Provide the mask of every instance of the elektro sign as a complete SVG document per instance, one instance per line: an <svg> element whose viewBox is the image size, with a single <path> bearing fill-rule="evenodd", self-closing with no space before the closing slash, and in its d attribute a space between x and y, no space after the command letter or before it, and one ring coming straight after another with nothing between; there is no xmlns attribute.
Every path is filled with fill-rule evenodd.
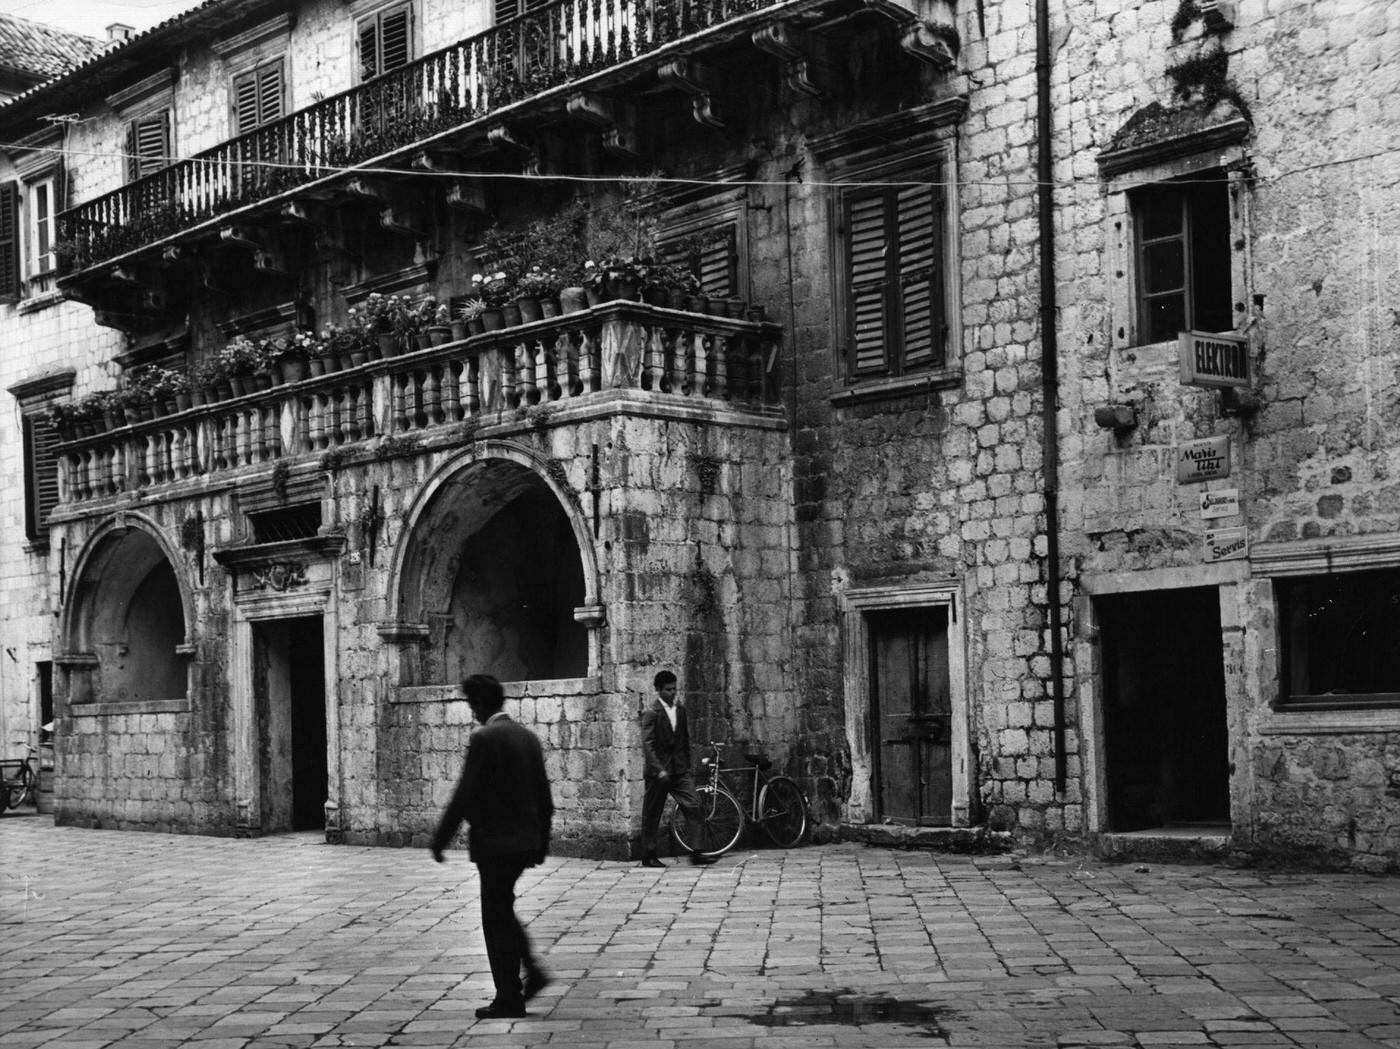
<svg viewBox="0 0 1400 1049"><path fill-rule="evenodd" d="M1186 385L1233 388L1246 388L1251 385L1248 347L1244 336L1186 331L1179 334L1180 381Z"/></svg>

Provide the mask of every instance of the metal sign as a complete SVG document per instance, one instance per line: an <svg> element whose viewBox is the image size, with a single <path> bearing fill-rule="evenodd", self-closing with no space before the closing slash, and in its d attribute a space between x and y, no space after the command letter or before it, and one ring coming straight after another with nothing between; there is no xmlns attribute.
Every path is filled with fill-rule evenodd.
<svg viewBox="0 0 1400 1049"><path fill-rule="evenodd" d="M1248 388L1251 384L1249 356L1246 337L1238 335L1186 331L1179 334L1180 381L1186 385L1234 388Z"/></svg>
<svg viewBox="0 0 1400 1049"><path fill-rule="evenodd" d="M1223 478L1230 476L1230 452L1229 437L1220 436L1183 443L1177 450L1177 482L1185 484Z"/></svg>
<svg viewBox="0 0 1400 1049"><path fill-rule="evenodd" d="M1207 531L1204 538L1204 559L1207 563L1246 558L1248 553L1248 537L1247 530L1244 526Z"/></svg>
<svg viewBox="0 0 1400 1049"><path fill-rule="evenodd" d="M1217 489L1201 492L1199 498L1199 505L1202 518L1207 519L1221 518L1238 515L1240 510L1238 489Z"/></svg>

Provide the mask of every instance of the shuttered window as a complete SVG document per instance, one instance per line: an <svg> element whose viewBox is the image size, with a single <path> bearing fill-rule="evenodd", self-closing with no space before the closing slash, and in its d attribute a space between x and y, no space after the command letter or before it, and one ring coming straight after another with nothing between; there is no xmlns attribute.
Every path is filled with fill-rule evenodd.
<svg viewBox="0 0 1400 1049"><path fill-rule="evenodd" d="M26 536L31 540L45 538L48 534L48 515L58 501L58 466L55 451L57 431L45 415L27 414L22 417L25 464L25 484Z"/></svg>
<svg viewBox="0 0 1400 1049"><path fill-rule="evenodd" d="M942 271L942 194L939 186L922 184L848 190L842 198L840 223L845 255L845 334L848 374L852 378L898 375L943 364L945 331Z"/></svg>
<svg viewBox="0 0 1400 1049"><path fill-rule="evenodd" d="M166 109L134 120L128 125L127 148L127 176L130 183L157 172L171 163L170 111Z"/></svg>
<svg viewBox="0 0 1400 1049"><path fill-rule="evenodd" d="M737 230L734 221L711 227L706 233L661 240L658 250L663 260L689 269L699 282L703 293L712 298L739 297Z"/></svg>
<svg viewBox="0 0 1400 1049"><path fill-rule="evenodd" d="M280 59L238 76L234 82L234 100L236 135L246 134L261 126L280 119L285 114L283 64Z"/></svg>
<svg viewBox="0 0 1400 1049"><path fill-rule="evenodd" d="M496 24L500 24L508 20L541 9L554 0L495 0L494 10Z"/></svg>
<svg viewBox="0 0 1400 1049"><path fill-rule="evenodd" d="M0 184L0 301L15 303L20 296L21 282L19 243L19 188L17 182L11 181Z"/></svg>
<svg viewBox="0 0 1400 1049"><path fill-rule="evenodd" d="M412 30L412 5L406 4L384 10L359 22L359 47L361 63L361 80L367 80L407 64L413 59Z"/></svg>

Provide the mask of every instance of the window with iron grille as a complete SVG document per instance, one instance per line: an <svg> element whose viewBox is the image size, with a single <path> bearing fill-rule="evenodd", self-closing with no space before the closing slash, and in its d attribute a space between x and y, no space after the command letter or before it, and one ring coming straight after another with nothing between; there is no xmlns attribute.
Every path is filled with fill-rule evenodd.
<svg viewBox="0 0 1400 1049"><path fill-rule="evenodd" d="M362 80L367 80L408 64L414 58L413 37L413 15L411 3L386 8L361 20L358 25L358 45L361 65L360 74Z"/></svg>
<svg viewBox="0 0 1400 1049"><path fill-rule="evenodd" d="M1154 184L1130 193L1136 244L1138 342L1151 343L1173 340L1183 331L1223 332L1233 328L1231 277L1231 230L1227 175L1221 171L1202 172L1181 180Z"/></svg>
<svg viewBox="0 0 1400 1049"><path fill-rule="evenodd" d="M839 198L837 240L841 279L838 292L847 377L851 380L902 375L945 365L947 331L944 295L944 199L937 172L881 178L889 185L853 186L842 191Z"/></svg>
<svg viewBox="0 0 1400 1049"><path fill-rule="evenodd" d="M317 535L321 524L321 506L319 501L257 512L249 512L248 517L252 529L254 543L269 543L312 538Z"/></svg>

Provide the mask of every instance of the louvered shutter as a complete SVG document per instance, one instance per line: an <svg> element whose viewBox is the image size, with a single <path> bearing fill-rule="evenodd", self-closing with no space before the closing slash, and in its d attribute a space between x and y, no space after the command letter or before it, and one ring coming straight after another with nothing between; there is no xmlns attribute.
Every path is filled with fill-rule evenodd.
<svg viewBox="0 0 1400 1049"><path fill-rule="evenodd" d="M382 15L380 21L381 32L380 65L380 72L387 72L407 64L412 59L410 8L404 7Z"/></svg>
<svg viewBox="0 0 1400 1049"><path fill-rule="evenodd" d="M234 103L237 135L247 134L256 128L260 122L259 117L259 97L257 77L250 73L236 79L234 87Z"/></svg>
<svg viewBox="0 0 1400 1049"><path fill-rule="evenodd" d="M127 151L128 155L128 181L135 181L159 170L169 164L170 146L170 131L169 110L163 110L158 113L132 121L129 126Z"/></svg>
<svg viewBox="0 0 1400 1049"><path fill-rule="evenodd" d="M852 192L846 197L844 222L847 243L848 309L847 323L850 369L854 375L863 375L882 371L886 368L888 267L887 255L889 244L886 196L883 192L860 194Z"/></svg>
<svg viewBox="0 0 1400 1049"><path fill-rule="evenodd" d="M57 430L45 416L27 414L23 419L24 448L26 461L26 536L32 540L48 534L48 515L58 501L58 468L55 446L57 442Z"/></svg>
<svg viewBox="0 0 1400 1049"><path fill-rule="evenodd" d="M379 36L378 18L370 18L360 26L359 46L361 63L361 80L367 80L377 75L379 71L378 42Z"/></svg>
<svg viewBox="0 0 1400 1049"><path fill-rule="evenodd" d="M695 265L698 278L703 292L710 297L727 298L737 296L736 281L737 260L735 226L730 224L718 231L714 239L707 242L699 250Z"/></svg>
<svg viewBox="0 0 1400 1049"><path fill-rule="evenodd" d="M516 16L519 12L520 0L495 0L495 23L499 24Z"/></svg>
<svg viewBox="0 0 1400 1049"><path fill-rule="evenodd" d="M941 195L936 186L913 186L899 189L896 201L896 220L898 229L899 251L897 263L900 294L900 325L902 337L902 361L905 368L926 367L941 361L943 338L941 279L939 264L941 253Z"/></svg>
<svg viewBox="0 0 1400 1049"><path fill-rule="evenodd" d="M19 187L17 182L10 181L0 184L0 301L17 302L20 295L19 215Z"/></svg>

